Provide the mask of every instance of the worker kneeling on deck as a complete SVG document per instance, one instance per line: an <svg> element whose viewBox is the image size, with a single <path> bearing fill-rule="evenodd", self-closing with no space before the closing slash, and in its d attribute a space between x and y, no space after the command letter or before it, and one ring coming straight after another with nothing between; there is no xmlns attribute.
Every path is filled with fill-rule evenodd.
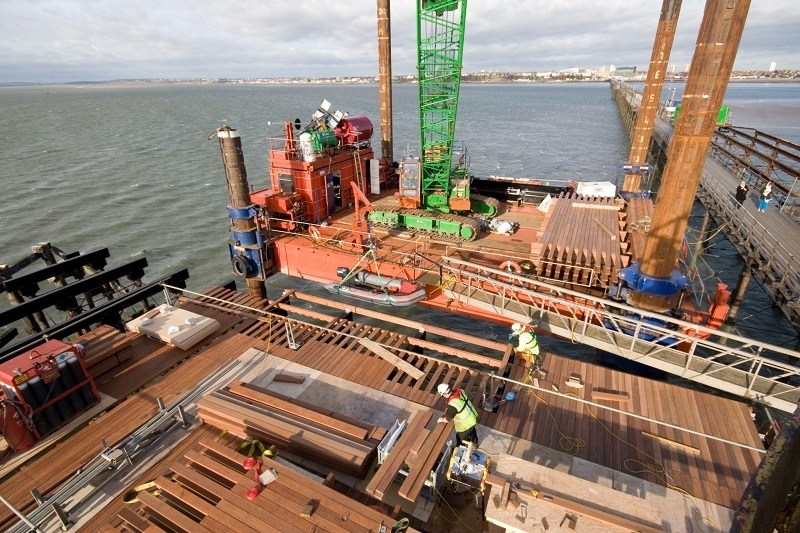
<svg viewBox="0 0 800 533"><path fill-rule="evenodd" d="M535 332L531 326L525 326L519 322L512 325L512 337L517 336L517 345L515 348L516 353L521 357L524 363L525 367L530 369L544 377L548 374L540 368L541 360L539 356L540 350L538 339Z"/></svg>
<svg viewBox="0 0 800 533"><path fill-rule="evenodd" d="M443 383L438 385L437 389L438 393L447 399L447 408L444 416L438 419L437 423L443 423L453 419L456 432L456 442L457 446L461 446L465 442L472 442L477 448L478 442L478 437L476 429L476 425L478 420L478 412L462 389L451 390L449 384Z"/></svg>

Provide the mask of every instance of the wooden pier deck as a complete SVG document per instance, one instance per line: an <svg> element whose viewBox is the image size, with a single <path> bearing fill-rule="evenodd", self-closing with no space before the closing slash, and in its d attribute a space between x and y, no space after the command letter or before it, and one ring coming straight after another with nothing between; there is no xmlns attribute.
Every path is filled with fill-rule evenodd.
<svg viewBox="0 0 800 533"><path fill-rule="evenodd" d="M471 362L447 362L433 358L449 351L444 347L439 353L432 342L426 344L424 356L413 344L415 339L377 326L359 323L332 310L330 317L318 311L305 311L299 305L273 304L275 310L284 306L290 316L297 350L288 345L284 317L274 315L258 318L250 311L241 312L218 301L200 298L184 303L183 308L214 318L223 325L219 335L191 353L163 346L138 335L130 341L135 356L123 363L116 375L122 391L129 391L140 367L161 359L172 361L172 369L147 386L137 385L139 392L121 401L99 419L75 432L44 453L6 476L0 483L0 492L21 511L29 512L35 504L30 492L34 487L45 497L101 449L101 438L113 445L157 413L156 397L169 402L225 362L252 348L305 367L443 412L445 400L435 393L435 386L442 381L465 390L478 407L489 376L470 368ZM762 446L745 404L546 353L544 366L550 373L539 390L520 390L515 401L502 404L496 413L481 410L479 423L484 427L664 486L684 490L694 497L733 509L762 455L755 451L577 402L581 398L736 442L756 449ZM362 337L375 341L424 374L418 380L358 342ZM252 307L266 307L267 303L228 289L215 288L207 295ZM492 352L500 368L510 352L488 349L485 340L476 339L471 351L481 362ZM511 379L525 381L524 368L511 362ZM9 510L0 507L0 526L6 528L13 520ZM114 379L107 379L102 386L110 393L114 393ZM556 396L547 392L555 388L567 395ZM582 384L582 388L567 387L567 382ZM150 360L140 356L149 349Z"/></svg>

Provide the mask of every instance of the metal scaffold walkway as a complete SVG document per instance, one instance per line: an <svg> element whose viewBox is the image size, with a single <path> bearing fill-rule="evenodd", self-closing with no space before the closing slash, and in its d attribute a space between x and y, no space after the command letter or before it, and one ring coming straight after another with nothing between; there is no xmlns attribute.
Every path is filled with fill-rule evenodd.
<svg viewBox="0 0 800 533"><path fill-rule="evenodd" d="M800 370L789 362L799 354L794 351L666 316L647 312L622 303L594 297L524 276L450 257L443 257L444 293L456 302L489 311L516 321L536 321L538 328L576 343L582 343L618 356L638 362L715 389L756 401L786 412L794 412L800 399Z"/></svg>

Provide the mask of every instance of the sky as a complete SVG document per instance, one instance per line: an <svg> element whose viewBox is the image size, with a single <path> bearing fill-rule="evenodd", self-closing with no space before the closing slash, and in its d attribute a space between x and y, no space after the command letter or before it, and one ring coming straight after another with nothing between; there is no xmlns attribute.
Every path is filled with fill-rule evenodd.
<svg viewBox="0 0 800 533"><path fill-rule="evenodd" d="M252 78L364 76L377 75L377 0L0 0L0 83L21 82L57 83L61 82L153 78ZM577 67L598 69L612 65L646 68L649 61L662 4L662 0L472 0L468 3L463 72L471 73L486 70L521 72L549 71ZM753 0L733 70L766 70L773 61L779 69L800 69L800 8L795 0ZM416 41L415 2L411 0L391 0L392 64L393 75L414 74ZM705 0L683 0L670 62L680 71L691 62Z"/></svg>

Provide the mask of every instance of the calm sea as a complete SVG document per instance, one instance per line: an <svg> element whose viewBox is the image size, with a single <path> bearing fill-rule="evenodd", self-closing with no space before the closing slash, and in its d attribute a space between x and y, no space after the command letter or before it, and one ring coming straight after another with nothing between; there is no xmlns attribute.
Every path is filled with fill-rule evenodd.
<svg viewBox="0 0 800 533"><path fill-rule="evenodd" d="M0 167L3 195L0 205L0 262L11 262L29 254L31 245L45 240L67 251L110 248L113 266L145 255L150 277L189 268L189 289L197 291L231 280L226 242L228 236L227 189L217 140L207 138L221 124L229 124L241 133L250 184L257 188L267 186L267 137L280 136L284 122L299 118L305 123L323 98L350 115L368 115L375 125L374 144L379 145L378 91L376 85L128 85L1 88L0 93ZM627 159L629 145L607 83L463 85L455 137L467 144L474 173L583 181L616 181L618 164ZM726 98L736 125L755 127L800 143L800 83L742 83L730 85ZM396 160L408 149L417 150L419 139L416 85L397 85L394 89L394 151ZM781 320L764 298L739 313L764 322L751 328L760 331L769 323L772 343L783 334L790 346L794 342L783 328L776 338L772 322ZM724 250L724 244L711 250L721 255L711 274L734 285L739 268L735 254ZM278 277L268 288L273 295L286 286L307 290L318 290L305 282ZM482 324L486 337L505 338L506 330ZM476 324L453 317L453 327L466 326L474 332ZM752 324L742 319L745 330Z"/></svg>

